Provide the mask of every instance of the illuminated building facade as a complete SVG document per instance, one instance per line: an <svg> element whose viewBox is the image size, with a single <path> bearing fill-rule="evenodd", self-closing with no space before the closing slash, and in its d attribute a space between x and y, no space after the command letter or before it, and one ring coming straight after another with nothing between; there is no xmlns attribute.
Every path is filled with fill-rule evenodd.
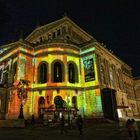
<svg viewBox="0 0 140 140"><path fill-rule="evenodd" d="M75 115L78 113L87 118L98 117L103 117L118 120L118 117L123 117L131 115L137 115L138 111L134 97L129 100L128 96L129 92L127 90L133 91L133 87L131 73L131 68L115 56L94 38L83 30L67 17L63 17L63 18L43 26L37 28L23 40L23 38L16 42L1 46L0 55L0 86L1 84L0 93L0 117L8 119L18 119L21 105L23 105L23 112L25 119L31 118L32 114L37 118L44 114L48 117L52 117L50 112L53 111L53 113L57 112L54 116L60 113L69 113ZM135 103L135 110L130 110L129 105L129 101ZM127 73L124 73L126 69ZM132 95L135 92L131 92Z"/></svg>
<svg viewBox="0 0 140 140"><path fill-rule="evenodd" d="M140 116L140 77L135 77L134 80L134 85L135 93L137 104L139 114ZM134 106L132 103L131 106Z"/></svg>

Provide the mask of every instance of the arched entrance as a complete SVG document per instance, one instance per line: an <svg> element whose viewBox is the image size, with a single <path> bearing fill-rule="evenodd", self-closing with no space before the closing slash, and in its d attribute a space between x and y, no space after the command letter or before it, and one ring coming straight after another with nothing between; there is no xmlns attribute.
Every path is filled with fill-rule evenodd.
<svg viewBox="0 0 140 140"><path fill-rule="evenodd" d="M108 88L103 88L101 92L102 92L101 94L103 107L104 117L115 121L119 121L118 120L117 105L115 91L116 93L116 90Z"/></svg>
<svg viewBox="0 0 140 140"><path fill-rule="evenodd" d="M47 123L55 122L53 123L59 122L59 121L62 116L63 113L63 117L64 116L67 121L68 119L68 123L70 123L70 119L71 119L77 115L77 113L78 109L76 108L77 104L77 97L73 97L73 106L69 106L67 101L66 101L60 96L58 95L54 97L54 105L49 107L46 107L42 108L44 115L44 121Z"/></svg>
<svg viewBox="0 0 140 140"><path fill-rule="evenodd" d="M63 108L64 101L61 96L56 96L54 99L54 103L56 108Z"/></svg>

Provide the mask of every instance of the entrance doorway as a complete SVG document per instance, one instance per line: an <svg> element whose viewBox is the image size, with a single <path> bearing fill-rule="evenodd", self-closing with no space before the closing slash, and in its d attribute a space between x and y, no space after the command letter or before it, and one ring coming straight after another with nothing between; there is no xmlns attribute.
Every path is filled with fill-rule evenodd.
<svg viewBox="0 0 140 140"><path fill-rule="evenodd" d="M103 89L102 90L102 95L101 93L103 107L104 117L115 121L118 121L117 105L115 93L117 91L109 88L105 88Z"/></svg>

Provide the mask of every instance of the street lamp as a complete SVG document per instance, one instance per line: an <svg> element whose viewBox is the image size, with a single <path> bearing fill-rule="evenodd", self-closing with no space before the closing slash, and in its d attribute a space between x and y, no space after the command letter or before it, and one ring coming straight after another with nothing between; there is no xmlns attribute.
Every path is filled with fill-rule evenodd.
<svg viewBox="0 0 140 140"><path fill-rule="evenodd" d="M27 80L23 80L21 79L19 83L20 88L18 90L18 96L21 102L20 107L20 112L18 118L20 119L24 119L23 108L25 100L27 97L27 91L25 87L26 85L27 87L29 82L31 82Z"/></svg>

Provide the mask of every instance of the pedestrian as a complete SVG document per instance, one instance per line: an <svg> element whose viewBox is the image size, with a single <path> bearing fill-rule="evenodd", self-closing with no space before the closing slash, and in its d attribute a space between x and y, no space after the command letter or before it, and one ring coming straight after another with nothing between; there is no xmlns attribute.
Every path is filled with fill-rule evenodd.
<svg viewBox="0 0 140 140"><path fill-rule="evenodd" d="M127 130L128 134L129 140L133 140L133 136L132 131L133 131L132 122L129 118L126 122L126 125L125 126Z"/></svg>
<svg viewBox="0 0 140 140"><path fill-rule="evenodd" d="M125 128L124 129L125 123L124 125L125 121L123 120L119 120L119 131L123 131Z"/></svg>
<svg viewBox="0 0 140 140"><path fill-rule="evenodd" d="M60 134L63 135L64 133L67 134L67 131L65 127L65 119L63 115L62 115L60 119Z"/></svg>
<svg viewBox="0 0 140 140"><path fill-rule="evenodd" d="M137 131L138 133L138 127L136 121L133 119L131 119L132 125L132 132L134 136L134 140L138 140Z"/></svg>
<svg viewBox="0 0 140 140"><path fill-rule="evenodd" d="M31 124L34 125L35 123L34 113L33 115L32 113L31 120Z"/></svg>
<svg viewBox="0 0 140 140"><path fill-rule="evenodd" d="M83 120L81 116L82 115L78 115L77 119L76 120L76 124L78 128L80 135L82 135L83 131Z"/></svg>
<svg viewBox="0 0 140 140"><path fill-rule="evenodd" d="M72 117L71 127L74 129L75 127L76 129L76 118L74 117Z"/></svg>

